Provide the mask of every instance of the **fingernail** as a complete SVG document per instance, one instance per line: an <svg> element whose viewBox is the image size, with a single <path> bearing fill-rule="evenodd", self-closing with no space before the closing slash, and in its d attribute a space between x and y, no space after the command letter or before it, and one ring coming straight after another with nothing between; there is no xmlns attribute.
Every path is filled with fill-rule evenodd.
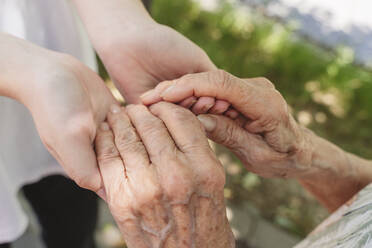
<svg viewBox="0 0 372 248"><path fill-rule="evenodd" d="M115 104L113 105L111 105L110 109L111 113L116 114L120 112L121 110L119 106Z"/></svg>
<svg viewBox="0 0 372 248"><path fill-rule="evenodd" d="M100 129L103 131L108 131L110 128L108 124L109 123L104 122L102 124L101 122Z"/></svg>
<svg viewBox="0 0 372 248"><path fill-rule="evenodd" d="M237 111L233 110L228 110L225 115L230 118L232 119L236 119L239 115L239 113Z"/></svg>
<svg viewBox="0 0 372 248"><path fill-rule="evenodd" d="M201 111L204 112L206 112L214 106L214 105L212 102L211 104L207 104L204 106L203 106Z"/></svg>
<svg viewBox="0 0 372 248"><path fill-rule="evenodd" d="M207 132L210 132L214 130L216 126L216 122L214 118L204 115L201 115L197 116L197 117L204 127Z"/></svg>

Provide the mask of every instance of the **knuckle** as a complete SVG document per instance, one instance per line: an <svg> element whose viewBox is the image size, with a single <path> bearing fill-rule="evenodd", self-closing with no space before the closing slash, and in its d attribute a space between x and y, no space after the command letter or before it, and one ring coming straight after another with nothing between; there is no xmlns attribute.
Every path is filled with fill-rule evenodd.
<svg viewBox="0 0 372 248"><path fill-rule="evenodd" d="M178 201L184 201L188 199L192 192L193 187L191 181L187 180L182 180L180 181L174 181L174 183L170 185L166 188L166 193L167 197L171 202Z"/></svg>
<svg viewBox="0 0 372 248"><path fill-rule="evenodd" d="M160 82L160 83L156 85L155 89L158 90L164 89L168 84L169 86L169 81L162 81L164 82Z"/></svg>
<svg viewBox="0 0 372 248"><path fill-rule="evenodd" d="M229 73L221 69L217 69L217 70L209 72L208 75L208 81L211 83L216 83L221 85L222 87L227 86L230 84L231 76Z"/></svg>
<svg viewBox="0 0 372 248"><path fill-rule="evenodd" d="M185 152L189 154L201 154L210 149L210 147L206 138L207 137L196 135L194 135L180 145Z"/></svg>
<svg viewBox="0 0 372 248"><path fill-rule="evenodd" d="M132 141L134 142L120 143L117 146L118 150L125 153L129 153L138 154L143 152L144 148L141 142L139 141Z"/></svg>
<svg viewBox="0 0 372 248"><path fill-rule="evenodd" d="M183 201L188 199L192 193L193 191L194 186L192 173L187 169L186 168L182 168L182 165L178 166L175 166L178 168L177 171L173 172L171 176L167 176L162 182L162 186L165 194L170 201Z"/></svg>
<svg viewBox="0 0 372 248"><path fill-rule="evenodd" d="M149 108L150 111L156 116L160 115L160 114L166 110L170 103L162 101L151 105Z"/></svg>
<svg viewBox="0 0 372 248"><path fill-rule="evenodd" d="M137 136L137 134L134 129L130 128L125 128L127 129L121 130L123 131L119 134L115 136L115 143L119 150L128 148L131 146L136 144L139 140Z"/></svg>
<svg viewBox="0 0 372 248"><path fill-rule="evenodd" d="M170 158L174 158L176 156L177 152L177 147L175 146L171 146L164 144L159 144L158 142L154 141L152 144L151 142L149 146L157 146L157 148L156 152L150 151L148 151L152 161L156 163L160 163L167 162Z"/></svg>
<svg viewBox="0 0 372 248"><path fill-rule="evenodd" d="M286 118L288 117L289 113L288 107L286 102L284 98L283 97L280 92L274 89L272 93L272 97L271 98L273 102L273 104L276 104L272 106L278 106L276 112L281 119Z"/></svg>
<svg viewBox="0 0 372 248"><path fill-rule="evenodd" d="M193 115L190 111L184 108L183 108L176 107L172 109L172 116L175 120L179 122L183 122L192 120L194 116Z"/></svg>
<svg viewBox="0 0 372 248"><path fill-rule="evenodd" d="M186 83L193 80L195 77L195 75L191 74L187 74L183 76L180 78L181 79L175 81L175 83Z"/></svg>
<svg viewBox="0 0 372 248"><path fill-rule="evenodd" d="M202 176L201 179L201 184L208 189L213 192L216 190L220 190L223 189L226 182L226 178L225 174L221 168L221 170L216 168L214 169L212 169L209 173Z"/></svg>
<svg viewBox="0 0 372 248"><path fill-rule="evenodd" d="M137 196L137 203L135 207L137 211L138 210L141 211L139 210L143 209L149 205L151 205L162 200L163 196L163 193L160 187L159 186L154 184L154 185L146 187L146 188L147 189Z"/></svg>
<svg viewBox="0 0 372 248"><path fill-rule="evenodd" d="M275 85L268 79L265 77L258 77L257 80L258 80L264 85L269 88L275 89Z"/></svg>
<svg viewBox="0 0 372 248"><path fill-rule="evenodd" d="M152 118L145 118L144 120L143 118L141 125L141 129L144 135L154 135L153 137L157 135L163 127L162 123L163 122L158 119Z"/></svg>
<svg viewBox="0 0 372 248"><path fill-rule="evenodd" d="M116 148L114 144L111 144L107 145L103 145L105 146L101 147L99 153L98 151L97 159L100 164L104 164L116 159L119 158L119 153Z"/></svg>
<svg viewBox="0 0 372 248"><path fill-rule="evenodd" d="M236 137L239 137L239 135L237 135L237 128L232 125L227 125L225 131L225 133L222 137L221 135L221 139L219 142L223 144L228 147L232 148L236 147L238 143L237 142Z"/></svg>
<svg viewBox="0 0 372 248"><path fill-rule="evenodd" d="M147 107L143 105L135 104L130 104L126 106L126 110L129 112L132 112L137 113L142 111L146 111Z"/></svg>

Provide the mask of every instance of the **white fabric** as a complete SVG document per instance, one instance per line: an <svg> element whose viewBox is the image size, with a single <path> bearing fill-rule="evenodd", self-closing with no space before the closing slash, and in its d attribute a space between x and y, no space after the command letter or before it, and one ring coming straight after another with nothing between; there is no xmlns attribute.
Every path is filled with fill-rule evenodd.
<svg viewBox="0 0 372 248"><path fill-rule="evenodd" d="M36 181L42 177L50 174L63 173L62 169L44 147L41 142L33 123L32 118L27 109L22 105L8 98L0 97L0 244L13 241L23 233L27 226L28 220L17 199L17 192L24 184ZM96 69L95 55L87 37L70 3L64 0L0 0L0 32L6 32L25 39L43 47L73 55L85 63L93 69Z"/></svg>

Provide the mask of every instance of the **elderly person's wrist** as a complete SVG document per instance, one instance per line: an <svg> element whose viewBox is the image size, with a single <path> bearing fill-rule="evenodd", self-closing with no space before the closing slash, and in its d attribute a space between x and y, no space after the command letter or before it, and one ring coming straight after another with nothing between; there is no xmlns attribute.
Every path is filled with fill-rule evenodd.
<svg viewBox="0 0 372 248"><path fill-rule="evenodd" d="M331 211L333 211L339 207L372 181L372 162L343 151L342 149L322 138L317 136L309 131L311 144L313 148L311 163L311 165L308 170L300 174L296 177L300 183L317 197L319 201Z"/></svg>
<svg viewBox="0 0 372 248"><path fill-rule="evenodd" d="M283 177L290 178L300 178L308 175L313 173L315 169L313 166L313 152L314 154L313 137L314 135L312 131L298 124L290 114L289 115L287 125L293 137L291 148L287 151L288 155L287 156L288 164L287 168L282 168L287 170Z"/></svg>

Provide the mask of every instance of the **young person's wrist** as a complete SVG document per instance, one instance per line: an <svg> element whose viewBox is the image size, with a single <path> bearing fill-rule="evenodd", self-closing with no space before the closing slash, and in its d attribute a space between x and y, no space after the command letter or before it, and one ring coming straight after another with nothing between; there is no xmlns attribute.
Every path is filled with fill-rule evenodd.
<svg viewBox="0 0 372 248"><path fill-rule="evenodd" d="M50 70L48 69L53 62L57 59L56 53L40 47L19 38L6 34L0 34L0 42L2 45L0 48L0 54L3 54L0 58L0 95L12 98L23 103L24 101L24 96L28 95L33 88L40 77L44 77Z"/></svg>
<svg viewBox="0 0 372 248"><path fill-rule="evenodd" d="M84 23L87 28L88 33L95 48L100 55L108 53L112 53L117 44L122 44L124 40L129 39L133 36L136 36L142 32L144 32L150 28L155 24L157 24L146 10L141 0L112 0L108 1L94 0L73 0Z"/></svg>

